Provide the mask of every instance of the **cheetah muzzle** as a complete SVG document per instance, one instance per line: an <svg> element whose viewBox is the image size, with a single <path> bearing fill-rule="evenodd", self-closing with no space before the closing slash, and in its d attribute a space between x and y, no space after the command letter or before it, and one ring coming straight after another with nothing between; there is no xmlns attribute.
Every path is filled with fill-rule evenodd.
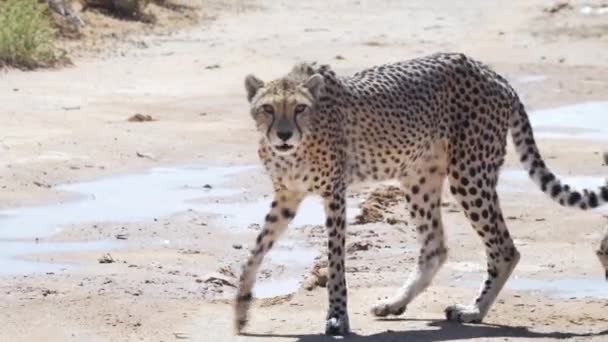
<svg viewBox="0 0 608 342"><path fill-rule="evenodd" d="M302 200L309 194L321 195L324 203L328 241L328 305L325 333L343 335L349 332L345 267L346 212L345 195L347 187L357 182L396 179L401 183L410 214L411 222L415 224L421 246L417 263L403 287L390 299L377 304L371 311L376 316L401 315L411 301L427 287L447 258L444 228L441 216L441 200L442 188L446 178L451 192L485 246L487 258L487 276L472 305L451 305L445 310L447 319L460 322L481 322L518 262L520 256L507 229L496 190L498 175L506 154L507 136L509 131L523 167L540 189L561 205L583 209L595 208L608 202L608 186L602 186L596 191L578 191L560 182L545 164L538 149L526 111L517 94L505 79L483 64L462 54L440 53L417 59L373 67L345 77L339 77L327 66L303 63L297 65L285 76L267 83L252 75L246 76L245 85L253 119L260 134L258 154L273 182L274 197L263 227L242 270L235 307L235 329L240 333L246 323L257 271L264 257L294 217ZM597 253L608 273L608 241Z"/></svg>

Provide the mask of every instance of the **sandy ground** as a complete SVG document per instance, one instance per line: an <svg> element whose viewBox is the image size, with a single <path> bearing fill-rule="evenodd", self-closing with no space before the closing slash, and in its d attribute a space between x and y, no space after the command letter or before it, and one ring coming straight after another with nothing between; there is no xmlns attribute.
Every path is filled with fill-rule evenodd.
<svg viewBox="0 0 608 342"><path fill-rule="evenodd" d="M133 38L146 44L115 46L117 53L77 58L74 67L50 71L23 72L15 71L0 74L1 163L0 170L0 207L6 209L35 205L56 205L76 196L53 187L63 184L142 172L154 167L190 165L215 166L256 165L256 135L248 111L242 84L244 75L253 72L265 79L284 73L295 61L314 60L332 64L338 72L347 73L369 65L405 59L438 51L462 51L488 63L510 79L531 110L608 98L608 16L579 14L579 3L553 14L543 11L551 2L522 0L503 5L493 1L311 1L303 2L226 2L227 6L214 7L215 20L176 34ZM111 250L87 250L29 255L20 258L69 265L68 269L43 273L3 272L0 281L0 341L210 341L253 340L322 341L326 296L324 288L257 300L246 336L232 335L230 299L234 293L233 278L259 228L255 219L242 222L229 219L229 215L197 210L197 204L234 203L236 212L242 204L264 199L270 189L267 178L255 167L231 177L224 185L211 184L211 195L192 203L193 210L182 209L159 217L133 204L152 200L162 205L168 198L150 196L145 188L108 214L105 220L65 225L60 232L39 237L38 242L118 241L122 244ZM417 299L400 319L376 320L367 311L376 300L392 294L400 286L414 262L415 238L400 205L390 209L389 222L350 226L349 242L367 246L348 255L352 339L364 341L402 341L568 339L605 341L608 337L605 299L577 295L556 297L545 291L504 290L483 324L461 326L443 321L443 307L472 299L483 276L483 248L461 213L446 194L444 201L450 257L431 288ZM607 225L602 213L579 212L560 208L531 187L524 192L502 192L503 209L523 257L513 277L551 282L563 279L594 279L603 287L603 272L592 251ZM608 171L600 159L607 140L538 139L546 160L559 175L585 175L604 178ZM289 231L286 240L298 247L323 253L324 231L318 225L308 224ZM259 278L269 280L293 272L279 263L267 264ZM222 186L240 190L237 196L213 196ZM152 122L130 122L126 119L137 113L153 116ZM366 186L352 194L353 203L362 200L372 188ZM143 219L127 221L127 210L141 211ZM506 168L519 168L511 148ZM34 241L33 237L2 239L0 243ZM116 262L103 264L97 260L108 251Z"/></svg>

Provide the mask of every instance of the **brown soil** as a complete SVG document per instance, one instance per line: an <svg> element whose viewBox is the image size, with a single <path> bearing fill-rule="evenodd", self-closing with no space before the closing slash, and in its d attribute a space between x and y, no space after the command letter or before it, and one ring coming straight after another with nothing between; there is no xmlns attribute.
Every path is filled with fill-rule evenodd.
<svg viewBox="0 0 608 342"><path fill-rule="evenodd" d="M192 26L203 20L212 20L213 9L205 8L205 1L182 0L168 0L164 1L152 1L145 9L146 17L151 20L137 20L137 18L126 18L115 15L103 9L93 8L83 9L80 1L72 1L72 7L85 22L86 26L82 27L69 18L53 13L54 25L60 38L59 47L64 50L70 58L77 57L93 56L100 53L113 55L117 52L108 51L117 43L126 43L136 48L147 48L145 42L132 38L137 35L150 34L164 35L176 32Z"/></svg>
<svg viewBox="0 0 608 342"><path fill-rule="evenodd" d="M355 217L354 224L362 224L378 222L382 222L385 218L386 215L391 213L391 208L399 203L403 203L405 199L405 193L401 188L394 186L388 186L384 187L381 187L373 191L361 205L361 213Z"/></svg>

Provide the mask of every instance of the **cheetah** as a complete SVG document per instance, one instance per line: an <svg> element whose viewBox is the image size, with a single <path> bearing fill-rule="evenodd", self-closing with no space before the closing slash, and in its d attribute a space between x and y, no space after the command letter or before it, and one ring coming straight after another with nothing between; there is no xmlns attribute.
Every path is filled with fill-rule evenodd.
<svg viewBox="0 0 608 342"><path fill-rule="evenodd" d="M342 335L350 332L347 308L347 284L345 279L346 189L351 183L397 179L404 190L411 220L415 224L420 248L415 268L396 295L375 305L371 312L378 317L403 314L409 303L429 285L448 256L441 213L441 197L444 180L448 179L449 189L485 246L487 262L487 275L472 305L451 305L444 310L447 320L462 322L481 322L518 262L520 255L507 229L496 190L500 166L504 163L509 129L522 165L540 189L561 205L583 209L595 208L608 202L608 186L602 186L596 191L578 191L560 182L545 164L538 149L526 111L517 94L504 78L482 63L460 53L438 53L407 61L373 67L346 77L339 77L329 66L306 63L297 64L287 75L267 83L252 75L246 76L245 85L251 113L261 137L258 154L273 182L274 196L263 227L240 276L235 308L235 329L239 334L246 324L256 273L264 257L295 216L300 203L309 194L320 195L324 204L328 242L328 305L325 334Z"/></svg>

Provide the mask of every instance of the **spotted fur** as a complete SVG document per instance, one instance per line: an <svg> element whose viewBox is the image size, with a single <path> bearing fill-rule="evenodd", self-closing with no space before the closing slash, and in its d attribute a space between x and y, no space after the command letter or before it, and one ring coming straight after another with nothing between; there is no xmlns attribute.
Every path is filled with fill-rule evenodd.
<svg viewBox="0 0 608 342"><path fill-rule="evenodd" d="M346 219L345 191L350 184L363 181L399 180L405 192L411 219L416 226L421 246L416 266L401 290L393 297L374 306L372 311L375 316L400 315L414 298L427 287L447 257L441 213L441 190L446 177L451 192L485 245L487 260L487 277L473 305L453 305L446 309L447 319L462 322L478 322L482 320L519 260L519 254L507 229L496 192L499 170L504 161L509 129L524 167L542 190L562 205L588 209L608 202L608 186L595 191L577 191L559 181L541 159L524 106L506 80L486 66L464 55L442 53L408 61L374 67L347 77L339 77L327 66L301 63L285 76L266 84L254 76L247 76L246 85L252 115L262 136L259 149L259 155L274 184L274 198L263 229L242 272L236 303L236 328L239 333L246 323L256 272L264 256L295 215L301 201L309 194L319 194L325 202L329 272L328 288L329 302L325 328L327 334L345 334L349 332L344 258Z"/></svg>

